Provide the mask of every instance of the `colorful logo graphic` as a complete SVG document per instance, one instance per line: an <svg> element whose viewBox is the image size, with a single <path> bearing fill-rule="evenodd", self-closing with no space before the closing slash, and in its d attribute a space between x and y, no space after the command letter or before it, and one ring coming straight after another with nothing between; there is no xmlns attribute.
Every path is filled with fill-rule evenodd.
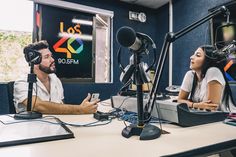
<svg viewBox="0 0 236 157"><path fill-rule="evenodd" d="M62 35L61 39L58 40L53 46L54 51L60 53L66 53L66 57L67 59L71 59L72 58L72 54L78 54L82 52L83 51L83 47L84 45L82 40L77 36L73 36L75 33L80 35L82 34L80 30L80 26L78 23L77 25L73 27L69 27L67 30L67 32L64 31L64 23L62 22L60 22L60 32L65 35ZM62 47L63 45L65 46L64 42L67 42L66 47ZM76 45L76 49L75 46L75 44ZM73 42L76 42L76 44L75 43Z"/></svg>
<svg viewBox="0 0 236 157"><path fill-rule="evenodd" d="M236 75L235 70L236 64L235 59L236 57L234 56L233 58L229 58L228 62L225 66L224 68L225 74L228 80L231 81L235 81L236 79Z"/></svg>

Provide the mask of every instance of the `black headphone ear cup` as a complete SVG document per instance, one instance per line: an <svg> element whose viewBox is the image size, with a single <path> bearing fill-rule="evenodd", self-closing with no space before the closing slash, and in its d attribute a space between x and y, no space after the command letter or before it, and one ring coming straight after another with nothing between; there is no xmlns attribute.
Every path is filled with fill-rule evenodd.
<svg viewBox="0 0 236 157"><path fill-rule="evenodd" d="M42 60L42 58L41 53L32 49L26 48L25 47L24 52L25 58L27 62L35 64L40 64Z"/></svg>
<svg viewBox="0 0 236 157"><path fill-rule="evenodd" d="M132 63L131 65L126 66L124 70L125 71L121 73L120 77L120 81L125 84L126 83L128 82L132 75L135 69L135 67Z"/></svg>
<svg viewBox="0 0 236 157"><path fill-rule="evenodd" d="M149 72L146 72L147 68L148 70L148 65L146 63L142 62L140 63L139 64L139 68L141 79L142 83L141 81L142 85L144 83L149 83L151 81Z"/></svg>

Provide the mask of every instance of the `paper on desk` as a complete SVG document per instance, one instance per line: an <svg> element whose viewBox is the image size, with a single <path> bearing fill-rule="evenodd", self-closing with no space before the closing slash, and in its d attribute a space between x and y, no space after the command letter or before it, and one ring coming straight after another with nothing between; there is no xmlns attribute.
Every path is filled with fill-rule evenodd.
<svg viewBox="0 0 236 157"><path fill-rule="evenodd" d="M0 123L0 143L3 142L22 140L26 140L28 139L46 137L60 135L68 134L68 132L60 125L53 124L45 122L38 120L15 120L14 118L7 115L2 115L1 117L0 115L0 119L4 124ZM52 118L43 119L46 121L55 122L56 124L56 120Z"/></svg>

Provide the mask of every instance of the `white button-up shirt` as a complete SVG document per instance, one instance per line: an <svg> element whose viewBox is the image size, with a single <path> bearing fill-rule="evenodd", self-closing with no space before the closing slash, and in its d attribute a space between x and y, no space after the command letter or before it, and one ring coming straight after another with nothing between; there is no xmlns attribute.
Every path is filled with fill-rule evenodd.
<svg viewBox="0 0 236 157"><path fill-rule="evenodd" d="M58 103L63 103L64 96L63 87L61 82L58 77L54 74L49 74L50 84L50 92L49 94L46 88L41 81L37 78L37 82L33 84L33 90L32 95L35 96L39 97L42 101L48 101ZM26 111L26 106L21 103L28 97L28 87L27 76L26 78L18 80L14 83L14 103L16 110L16 112ZM33 101L32 104L34 103Z"/></svg>

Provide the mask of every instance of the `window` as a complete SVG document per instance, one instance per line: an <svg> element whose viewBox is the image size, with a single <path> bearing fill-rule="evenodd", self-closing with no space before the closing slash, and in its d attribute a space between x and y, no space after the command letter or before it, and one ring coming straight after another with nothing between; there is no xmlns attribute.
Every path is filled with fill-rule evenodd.
<svg viewBox="0 0 236 157"><path fill-rule="evenodd" d="M108 83L113 81L112 74L113 71L112 66L113 65L112 60L113 51L112 46L112 24L113 12L111 11L100 9L62 1L48 1L34 0L36 8L32 1L24 0L10 0L1 2L0 9L0 21L1 19L0 28L0 81L3 82L12 81L29 73L29 68L27 63L24 58L23 52L23 48L30 43L32 43L32 37L34 41L43 39L42 29L37 30L35 26L37 21L32 22L38 18L34 15L33 8L38 9L38 5L44 5L61 9L67 10L78 13L83 13L91 16L92 25L86 27L90 29L90 36L86 36L90 42L91 47L90 59L90 68L85 66L86 70L83 74L80 69L77 76L58 76L66 81L74 81L102 83ZM74 61L73 63L78 63L77 60L66 60L65 55L56 61L66 62L68 63ZM75 72L73 66L73 67L60 72L67 74L68 72L73 74ZM59 35L67 35L73 37L73 33L68 33L65 24L64 26L65 30L64 34L62 33ZM85 73L90 69L90 75ZM76 47L76 42L71 44ZM55 45L54 41L50 46ZM52 46L50 50L54 50ZM75 20L76 23L76 18L72 18Z"/></svg>
<svg viewBox="0 0 236 157"><path fill-rule="evenodd" d="M84 82L107 83L112 82L112 22L113 12L106 10L91 7L73 3L61 1L47 1L35 0L35 7L34 40L47 40L50 46L50 49L53 53L57 70L56 75L64 81L69 82Z"/></svg>
<svg viewBox="0 0 236 157"><path fill-rule="evenodd" d="M23 47L27 45L32 42L33 18L33 2L25 0L17 0L19 1L11 0L6 1L1 1L0 10L0 67L0 82L5 82L15 80L23 75L27 74L29 71L28 65L24 58L23 51Z"/></svg>

